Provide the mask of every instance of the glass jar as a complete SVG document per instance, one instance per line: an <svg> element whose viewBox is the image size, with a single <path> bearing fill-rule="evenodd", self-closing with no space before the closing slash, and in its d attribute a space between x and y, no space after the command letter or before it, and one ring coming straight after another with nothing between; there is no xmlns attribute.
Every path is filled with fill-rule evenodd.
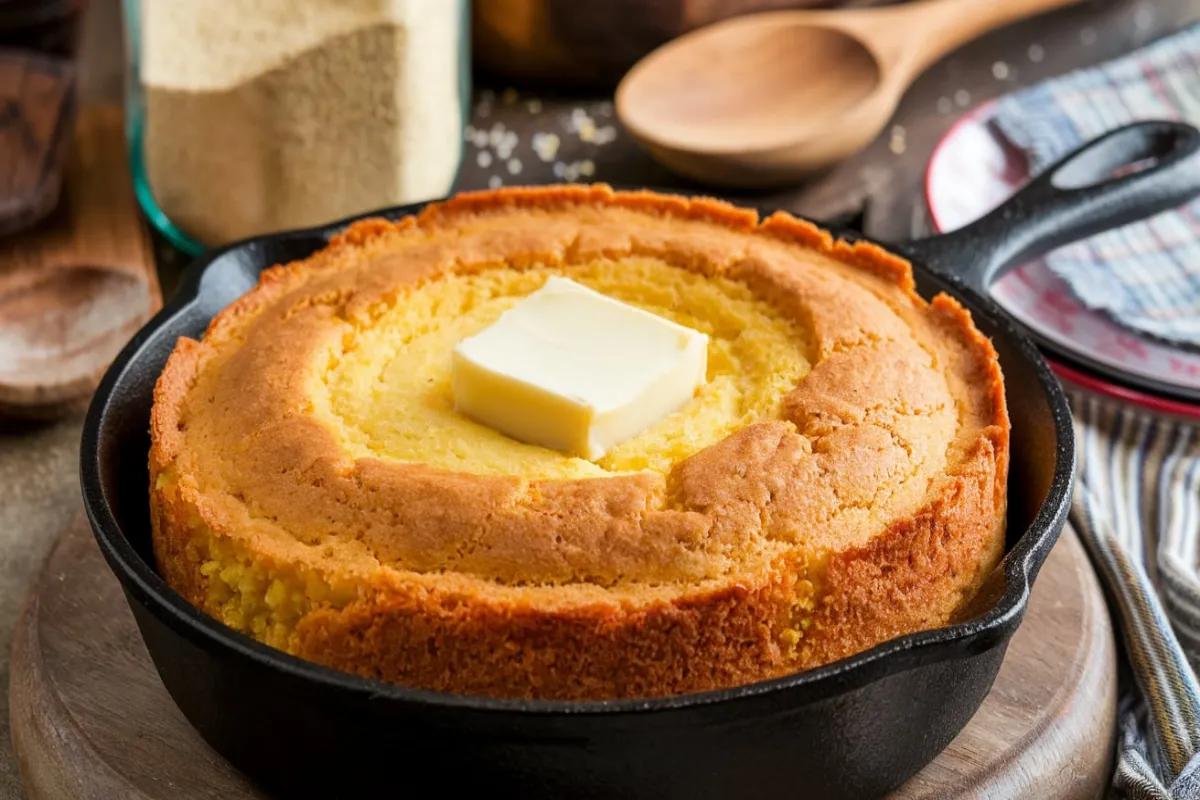
<svg viewBox="0 0 1200 800"><path fill-rule="evenodd" d="M252 235L322 224L378 208L442 197L450 192L460 166L469 102L469 0L220 0L124 0L127 57L126 123L136 195L149 220L175 245L190 254Z"/></svg>

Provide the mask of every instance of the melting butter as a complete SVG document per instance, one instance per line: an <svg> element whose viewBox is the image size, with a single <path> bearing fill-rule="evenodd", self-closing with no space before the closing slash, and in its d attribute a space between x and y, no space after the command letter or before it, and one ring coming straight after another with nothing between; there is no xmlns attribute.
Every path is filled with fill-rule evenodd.
<svg viewBox="0 0 1200 800"><path fill-rule="evenodd" d="M595 461L616 445L640 433L683 406L706 381L708 337L699 332L611 298L568 279L552 275L542 287L502 314L490 327L460 342L453 351L452 386L457 411L514 439Z"/></svg>

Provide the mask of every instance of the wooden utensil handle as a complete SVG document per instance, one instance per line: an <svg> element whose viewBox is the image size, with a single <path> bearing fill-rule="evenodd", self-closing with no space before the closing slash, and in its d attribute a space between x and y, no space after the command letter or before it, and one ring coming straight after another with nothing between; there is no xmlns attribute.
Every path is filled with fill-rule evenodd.
<svg viewBox="0 0 1200 800"><path fill-rule="evenodd" d="M923 0L915 3L842 13L859 17L846 25L847 29L855 29L876 48L876 54L884 63L885 71L905 86L918 74L946 54L987 32L1024 18L1077 3L1081 0Z"/></svg>

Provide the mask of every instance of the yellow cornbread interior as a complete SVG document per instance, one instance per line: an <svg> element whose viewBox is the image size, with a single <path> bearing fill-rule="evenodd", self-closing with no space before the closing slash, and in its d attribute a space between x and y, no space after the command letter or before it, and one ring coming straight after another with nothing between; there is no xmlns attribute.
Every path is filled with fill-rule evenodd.
<svg viewBox="0 0 1200 800"><path fill-rule="evenodd" d="M368 326L355 330L338 351L326 354L330 367L317 371L319 385L312 387L314 410L336 434L349 455L421 463L464 473L518 475L531 479L571 479L645 470L665 473L681 461L756 420L777 418L781 399L810 369L805 336L788 318L737 281L700 275L653 258L598 260L570 267L497 268L445 276L410 289ZM685 407L611 450L596 463L513 440L456 412L451 385L452 350L459 341L484 329L518 301L540 287L550 275L562 275L605 294L709 335L707 382Z"/></svg>

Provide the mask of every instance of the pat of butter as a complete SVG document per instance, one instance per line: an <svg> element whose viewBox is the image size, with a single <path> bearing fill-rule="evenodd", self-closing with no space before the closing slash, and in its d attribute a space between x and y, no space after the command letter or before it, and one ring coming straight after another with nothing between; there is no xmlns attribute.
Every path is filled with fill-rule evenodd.
<svg viewBox="0 0 1200 800"><path fill-rule="evenodd" d="M502 314L494 324L459 343L453 353L452 385L457 411L514 439L593 460L682 407L706 381L708 336L608 297L568 279L551 276L544 285Z"/></svg>

